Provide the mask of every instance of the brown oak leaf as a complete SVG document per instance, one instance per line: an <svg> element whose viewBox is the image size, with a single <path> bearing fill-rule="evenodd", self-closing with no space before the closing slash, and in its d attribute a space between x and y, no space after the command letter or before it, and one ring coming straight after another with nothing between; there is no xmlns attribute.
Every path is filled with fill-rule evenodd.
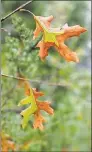
<svg viewBox="0 0 92 152"><path fill-rule="evenodd" d="M86 31L87 31L87 30L79 25L72 26L68 26L68 24L66 24L61 28L63 29L57 28L51 28L50 26L50 22L51 22L53 18L52 17L49 23L49 27L46 21L45 23L43 19L40 19L43 17L35 16L34 17L34 18L36 21L37 26L36 29L34 33L34 38L38 36L41 31L43 32L43 36L41 41L38 43L37 47L41 48L40 49L39 54L39 58L40 56L41 60L44 60L48 55L48 49L52 46L54 46L58 52L59 52L61 56L65 58L68 62L72 61L77 62L79 62L79 58L77 56L76 52L70 51L72 50L68 48L64 43L67 39L71 37L78 36L82 33Z"/></svg>
<svg viewBox="0 0 92 152"><path fill-rule="evenodd" d="M38 100L37 99L39 97L40 96L44 95L40 93L42 92L38 92L35 88L35 93L34 93L35 99L36 97L36 105L37 103L38 110L34 113L35 121L34 120L33 126L35 129L38 128L41 130L43 130L44 129L43 124L46 120L45 120L40 111L42 110L46 112L51 115L55 112L54 111L50 106L50 102L42 102ZM40 95L37 97L38 96L35 96L37 93L38 94Z"/></svg>
<svg viewBox="0 0 92 152"><path fill-rule="evenodd" d="M46 112L51 115L55 112L54 111L50 106L50 102L42 102L38 100L39 97L44 95L44 93L39 91L37 91L39 90L35 88L31 88L30 85L30 84L22 74L18 74L18 77L20 77L24 79L25 80L19 80L19 84L20 86L24 86L26 95L28 96L27 98L22 100L19 104L20 105L27 104L31 102L31 103L31 105L28 109L24 110L25 114L27 113L26 117L25 117L26 119L24 119L23 125L27 124L28 121L25 120L27 120L28 113L29 113L33 110L32 109L34 110L34 107L32 107L33 104L32 103L35 103L33 102L35 101L37 108L37 110L33 113L34 115L35 120L34 121L33 126L35 129L38 128L41 130L45 127L43 127L43 122L45 122L45 120L41 113L41 109L42 110ZM36 100L33 101L33 98L31 98L32 92L33 92L34 99ZM29 121L29 118L28 119Z"/></svg>

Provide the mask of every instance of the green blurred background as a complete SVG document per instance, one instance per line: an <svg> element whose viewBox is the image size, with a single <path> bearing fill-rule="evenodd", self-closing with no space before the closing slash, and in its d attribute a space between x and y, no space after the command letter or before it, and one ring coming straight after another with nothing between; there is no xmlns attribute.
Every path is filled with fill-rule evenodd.
<svg viewBox="0 0 92 152"><path fill-rule="evenodd" d="M45 127L44 131L34 130L32 126L33 118L34 117L30 117L30 121L26 129L24 130L20 127L21 122L21 118L19 113L17 105L20 100L24 98L24 90L18 87L18 81L14 79L2 77L2 123L2 130L6 133L10 135L17 146L17 151L24 151L28 152L35 151L43 152L44 151L59 151L63 152L64 150L72 152L73 151L83 151L87 152L91 151L91 98L91 58L91 37L91 1L35 1L26 6L25 8L31 11L36 15L45 16L53 15L55 17L52 23L52 27L58 27L62 26L68 22L69 26L76 25L80 25L87 28L87 32L80 35L80 37L74 37L66 41L66 43L73 51L77 52L80 59L80 63L66 62L57 52L54 48L51 48L45 62L42 62L37 55L39 50L35 49L32 49L33 42L32 38L35 27L35 22L32 16L26 12L18 12L14 15L6 20L2 24L2 28L8 29L8 33L3 31L2 32L2 73L16 76L19 69L24 76L32 80L42 80L42 83L31 83L32 87L37 88L45 93L45 97L41 97L41 100L47 100L51 101L52 106L55 111L53 116L43 113L47 121L44 125ZM28 1L2 1L2 17L6 15L12 11L19 6ZM57 85L53 86L49 85L48 83L52 83L63 84L60 86ZM30 142L26 147L25 144L28 140ZM19 51L23 52L19 57ZM25 145L21 150L19 147ZM11 35L8 34L11 33Z"/></svg>

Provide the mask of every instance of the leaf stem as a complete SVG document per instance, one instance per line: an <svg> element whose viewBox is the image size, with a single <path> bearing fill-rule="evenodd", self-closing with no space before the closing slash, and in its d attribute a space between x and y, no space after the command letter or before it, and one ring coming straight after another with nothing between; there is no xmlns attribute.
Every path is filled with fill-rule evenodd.
<svg viewBox="0 0 92 152"><path fill-rule="evenodd" d="M26 9L20 9L20 11L27 12L34 16L35 16L32 12Z"/></svg>

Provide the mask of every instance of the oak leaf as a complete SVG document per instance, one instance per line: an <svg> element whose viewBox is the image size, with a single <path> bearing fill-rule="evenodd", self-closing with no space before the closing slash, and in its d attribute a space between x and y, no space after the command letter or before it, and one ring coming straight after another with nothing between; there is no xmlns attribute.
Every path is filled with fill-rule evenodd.
<svg viewBox="0 0 92 152"><path fill-rule="evenodd" d="M50 106L50 102L42 102L38 100L39 97L44 95L44 93L43 92L39 92L36 88L32 88L31 89L30 84L23 75L19 74L17 75L22 78L23 78L23 80L19 80L19 85L20 85L24 86L26 95L27 95L27 97L19 102L18 106L24 105L26 104L30 104L30 106L26 109L24 110L20 113L23 117L22 123L22 127L24 128L26 127L31 115L34 114L35 121L34 122L33 127L35 128L39 128L41 131L44 127L43 126L43 122L45 122L45 120L43 116L41 114L41 110L42 110L48 113L49 114L53 114L54 112L52 108Z"/></svg>
<svg viewBox="0 0 92 152"><path fill-rule="evenodd" d="M78 36L82 33L86 31L86 29L78 25L72 26L69 27L68 24L66 24L61 28L63 29L57 28L49 28L51 27L46 25L48 24L45 24L43 20L41 18L43 17L35 16L34 15L34 19L36 20L37 27L34 33L34 38L37 37L41 30L43 32L43 36L41 41L38 43L37 47L41 48L40 49L39 54L39 58L40 56L41 60L44 60L48 55L48 49L52 46L54 46L58 52L59 52L61 56L65 58L68 62L72 61L77 62L79 62L79 58L78 58L76 53L71 51L64 43L67 39L74 36ZM36 30L39 29L38 31Z"/></svg>
<svg viewBox="0 0 92 152"><path fill-rule="evenodd" d="M34 89L30 88L30 95L29 95L24 99L19 102L18 106L19 106L27 104L31 104L28 108L24 110L20 113L23 117L22 123L22 127L24 128L26 127L31 115L34 114L35 121L34 122L33 127L35 128L39 128L41 131L44 127L43 126L43 122L45 122L45 120L43 116L41 114L41 110L46 111L44 112L48 112L47 113L52 115L54 112L52 108L50 106L50 102L42 102L36 99L39 97L44 95L43 92L40 92L33 88Z"/></svg>

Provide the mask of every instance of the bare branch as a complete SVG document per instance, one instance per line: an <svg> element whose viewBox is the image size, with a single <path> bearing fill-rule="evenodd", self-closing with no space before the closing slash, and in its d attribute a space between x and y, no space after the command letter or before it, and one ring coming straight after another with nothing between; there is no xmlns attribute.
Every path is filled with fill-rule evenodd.
<svg viewBox="0 0 92 152"><path fill-rule="evenodd" d="M9 75L1 74L1 76L9 78L11 78L19 80L29 81L31 84L31 82L35 83L44 84L52 86L57 86L66 87L70 87L71 85L72 84L59 83L47 82L48 81L38 80L34 80L26 79L19 77Z"/></svg>
<svg viewBox="0 0 92 152"><path fill-rule="evenodd" d="M7 15L1 19L1 23L2 22L9 17L20 10L21 9L27 5L32 2L32 1L33 0L29 1L19 7Z"/></svg>
<svg viewBox="0 0 92 152"><path fill-rule="evenodd" d="M23 109L24 111L24 108L20 108L16 107L17 108L11 108L2 110L2 112L5 112L3 113L7 112L11 112L20 113Z"/></svg>

